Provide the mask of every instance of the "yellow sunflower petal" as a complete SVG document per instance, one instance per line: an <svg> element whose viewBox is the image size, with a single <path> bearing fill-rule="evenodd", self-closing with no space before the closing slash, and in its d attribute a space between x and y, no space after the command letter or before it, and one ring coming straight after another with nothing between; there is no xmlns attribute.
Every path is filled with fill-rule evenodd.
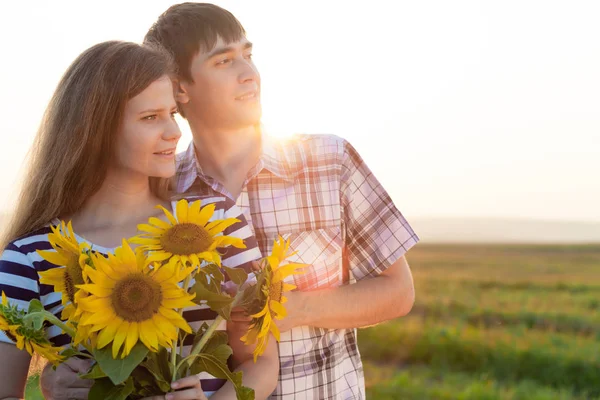
<svg viewBox="0 0 600 400"><path fill-rule="evenodd" d="M209 232L210 235L213 236L223 231L236 223L240 222L240 220L235 218L230 218L228 219L215 221L206 225L205 229Z"/></svg>
<svg viewBox="0 0 600 400"><path fill-rule="evenodd" d="M271 323L270 324L270 330L273 335L278 342L280 341L280 331L277 325L273 322Z"/></svg>
<svg viewBox="0 0 600 400"><path fill-rule="evenodd" d="M263 316L269 311L268 306L269 305L265 305L265 306L262 310L255 314L252 314L251 317L254 318L259 318Z"/></svg>
<svg viewBox="0 0 600 400"><path fill-rule="evenodd" d="M139 329L138 331L139 326L138 323L131 323L127 335L125 342L125 355L129 354L134 346L138 341L139 337Z"/></svg>
<svg viewBox="0 0 600 400"><path fill-rule="evenodd" d="M199 215L201 206L201 202L202 201L199 200L192 202L188 210L188 222L193 223L198 223Z"/></svg>
<svg viewBox="0 0 600 400"><path fill-rule="evenodd" d="M123 321L117 330L113 341L112 354L113 358L116 359L119 353L119 351L125 340L129 331L130 322L126 321ZM128 354L123 354L123 357L127 355Z"/></svg>
<svg viewBox="0 0 600 400"><path fill-rule="evenodd" d="M57 252L51 251L37 250L37 252L42 258L51 263L58 266L64 266L67 262L68 260L63 256Z"/></svg>
<svg viewBox="0 0 600 400"><path fill-rule="evenodd" d="M186 199L181 199L183 200L179 200L176 204L176 211L177 219L180 224L189 222L188 221L188 203Z"/></svg>
<svg viewBox="0 0 600 400"><path fill-rule="evenodd" d="M205 226L206 224L214 214L215 208L215 204L213 204L215 203L209 204L202 208L200 212L196 221L196 223L200 225L201 226Z"/></svg>
<svg viewBox="0 0 600 400"><path fill-rule="evenodd" d="M171 257L173 253L170 253L162 251L152 252L147 258L147 263L154 262L159 262L164 261Z"/></svg>
<svg viewBox="0 0 600 400"><path fill-rule="evenodd" d="M246 246L243 239L238 238L229 236L217 236L211 245L211 249L222 247L231 246L242 249L246 248Z"/></svg>
<svg viewBox="0 0 600 400"><path fill-rule="evenodd" d="M160 245L160 240L157 239L153 237L148 237L136 236L129 239L129 243L142 245L147 246L156 246Z"/></svg>
<svg viewBox="0 0 600 400"><path fill-rule="evenodd" d="M274 272L273 280L274 284L280 282L288 276L303 274L307 272L303 269L309 265L303 264L294 263L290 263L280 267Z"/></svg>
<svg viewBox="0 0 600 400"><path fill-rule="evenodd" d="M159 218L154 217L150 217L149 219L149 223L165 230L169 229L172 225L165 221Z"/></svg>
<svg viewBox="0 0 600 400"><path fill-rule="evenodd" d="M283 283L283 286L282 291L284 292L293 290L297 288L297 286L292 284Z"/></svg>
<svg viewBox="0 0 600 400"><path fill-rule="evenodd" d="M76 285L77 288L82 289L97 296L102 297L106 297L110 296L111 292L112 292L111 289L102 287L98 285L94 284L85 284L81 285Z"/></svg>
<svg viewBox="0 0 600 400"><path fill-rule="evenodd" d="M177 225L177 221L175 218L171 213L171 212L162 206L158 204L157 208L161 209L165 214L165 215L170 222L175 225L176 223Z"/></svg>
<svg viewBox="0 0 600 400"><path fill-rule="evenodd" d="M106 325L116 316L110 309L102 312L89 313L83 316L80 321L80 325Z"/></svg>
<svg viewBox="0 0 600 400"><path fill-rule="evenodd" d="M287 312L285 308L280 302L273 300L271 300L269 304L272 311L273 310L274 311L276 320L277 319L282 319L287 316Z"/></svg>
<svg viewBox="0 0 600 400"><path fill-rule="evenodd" d="M140 323L139 333L139 337L142 342L148 348L152 351L158 351L158 341L156 333L153 331L155 330L154 325L151 320L147 320Z"/></svg>
<svg viewBox="0 0 600 400"><path fill-rule="evenodd" d="M165 230L148 224L139 224L136 228L140 231L146 232L157 235L161 235L164 234Z"/></svg>
<svg viewBox="0 0 600 400"><path fill-rule="evenodd" d="M159 307L159 313L166 318L170 320L172 324L179 328L188 333L192 333L192 330L188 324L179 313L173 310L163 307Z"/></svg>
<svg viewBox="0 0 600 400"><path fill-rule="evenodd" d="M116 319L115 321L107 326L98 334L97 343L97 349L101 349L111 342L114 338L117 331L123 321L120 319Z"/></svg>

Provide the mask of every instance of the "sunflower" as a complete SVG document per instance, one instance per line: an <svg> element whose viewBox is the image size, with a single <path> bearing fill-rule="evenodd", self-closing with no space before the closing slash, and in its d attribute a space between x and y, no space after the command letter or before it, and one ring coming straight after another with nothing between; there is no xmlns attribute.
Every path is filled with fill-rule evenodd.
<svg viewBox="0 0 600 400"><path fill-rule="evenodd" d="M83 269L86 260L88 256L87 251L90 247L85 243L78 243L72 228L71 221L66 225L62 220L60 225L51 227L52 233L48 234L48 239L54 250L43 251L37 250L38 254L47 261L60 267L40 272L40 283L53 286L55 291L61 293L62 303L65 307L61 315L62 320L73 318L77 319L75 303L85 294L78 290L77 285L85 284L85 279Z"/></svg>
<svg viewBox="0 0 600 400"><path fill-rule="evenodd" d="M26 313L15 306L9 304L6 295L2 291L2 303L0 306L0 329L5 331L8 337L16 344L17 348L21 350L25 349L32 356L36 353L45 358L55 365L64 359L59 353L64 349L53 346L47 338L44 329L37 330L25 324L23 320Z"/></svg>
<svg viewBox="0 0 600 400"><path fill-rule="evenodd" d="M258 295L261 308L259 312L251 315L252 319L248 332L240 339L247 344L258 343L254 352L254 362L265 351L268 340L268 333L272 332L278 342L280 338L280 332L273 319L282 319L288 314L283 304L288 300L282 293L295 289L295 285L285 283L284 279L289 276L304 273L303 269L308 265L297 263L288 263L281 265L285 260L294 254L289 251L290 242L280 237L275 242L271 254L267 256L265 266L257 274Z"/></svg>
<svg viewBox="0 0 600 400"><path fill-rule="evenodd" d="M4 331L5 333L11 340L16 342L16 337L17 333L16 332L20 325L11 323L11 319L15 319L10 317L10 310L9 306L8 301L3 291L2 293L2 304L0 307L0 330Z"/></svg>
<svg viewBox="0 0 600 400"><path fill-rule="evenodd" d="M185 266L190 263L194 266L199 266L202 260L220 265L221 259L218 249L229 246L240 248L246 248L242 239L221 235L224 230L240 220L231 218L209 222L215 212L215 205L211 204L201 207L201 200L188 204L187 200L183 199L177 202L175 216L162 206L156 206L163 210L169 222L153 217L149 219L149 224L138 224L138 229L144 233L130 239L130 243L140 244L139 251L149 252L147 262L163 262L168 260Z"/></svg>
<svg viewBox="0 0 600 400"><path fill-rule="evenodd" d="M174 264L168 264L158 268L152 268L146 265L145 259L135 254L125 239L121 247L116 249L114 255L110 253L106 259L103 255L93 254L92 259L95 269L86 266L86 271L92 283L78 286L91 295L80 300L78 305L83 311L79 324L82 327L90 326L90 332L98 332L96 346L101 349L112 342L112 356L116 359L121 349L121 358L127 356L139 339L149 350L158 351L158 346L169 347L177 337L177 327L190 334L191 329L176 309L195 305L191 300L194 296L187 293L178 286L181 276Z"/></svg>

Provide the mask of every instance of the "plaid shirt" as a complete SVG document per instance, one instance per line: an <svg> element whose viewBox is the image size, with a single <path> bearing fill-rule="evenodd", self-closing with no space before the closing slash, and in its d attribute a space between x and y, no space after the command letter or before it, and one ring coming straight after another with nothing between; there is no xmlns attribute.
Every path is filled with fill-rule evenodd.
<svg viewBox="0 0 600 400"><path fill-rule="evenodd" d="M297 285L300 291L340 286L378 275L405 254L419 239L356 151L347 141L332 135L298 135L293 138L278 140L263 135L262 153L257 165L249 171L241 193L236 201L254 232L263 255L269 254L275 239L280 235L291 239L291 249L297 252L293 260L311 265L304 275L288 277L288 282ZM365 399L363 368L357 346L357 329L326 329L302 325L282 334L279 345L280 373L278 385L271 399ZM193 142L186 152L179 154L175 184L177 192L189 195L219 195L232 196L221 183L203 174L196 160Z"/></svg>

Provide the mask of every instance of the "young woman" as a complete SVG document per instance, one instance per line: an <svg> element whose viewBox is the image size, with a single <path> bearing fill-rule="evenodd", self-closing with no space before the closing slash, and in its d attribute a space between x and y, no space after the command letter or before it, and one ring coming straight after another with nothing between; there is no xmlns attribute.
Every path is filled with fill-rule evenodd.
<svg viewBox="0 0 600 400"><path fill-rule="evenodd" d="M111 41L96 45L82 53L66 71L48 107L32 150L31 163L12 222L7 226L0 263L0 290L4 291L10 302L26 309L30 300L39 299L46 309L60 317L63 307L60 301L60 293L53 292L53 287L39 283L39 272L57 267L40 258L36 251L51 249L47 236L50 224L55 224L58 220L71 221L77 240L87 242L97 251L108 252L120 245L121 239L135 236L138 225L152 216L162 218L157 204L171 210L173 205L167 181L175 172L175 150L181 134L174 118L178 108L173 96L171 59L162 51L132 43ZM256 389L257 398L265 397L275 388L279 366L276 343L272 340L268 349L255 365L252 361L252 349L239 341L242 332L230 332L230 344L234 350L233 365L245 373L244 385ZM18 350L10 338L0 332L0 398L22 397L31 357L24 351ZM91 382L79 379L77 374L90 366L81 360L73 359L55 371L45 370L46 396L53 398L86 399ZM216 399L234 397L232 385L223 385L213 379L202 382L198 376L182 378L173 387L179 390L166 396L169 400L206 398L202 387ZM242 222L231 231L243 236L248 246L244 254L235 256L237 267L260 256L243 216L233 203L222 198L206 199L216 204L216 217L238 217ZM56 328L48 328L48 337L56 345L63 345L70 340ZM192 324L206 318L204 313L188 312L183 315Z"/></svg>

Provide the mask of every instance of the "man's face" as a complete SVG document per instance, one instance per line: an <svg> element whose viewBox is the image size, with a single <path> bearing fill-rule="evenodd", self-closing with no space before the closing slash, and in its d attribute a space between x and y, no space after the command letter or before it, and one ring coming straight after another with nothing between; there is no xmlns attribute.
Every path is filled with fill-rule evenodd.
<svg viewBox="0 0 600 400"><path fill-rule="evenodd" d="M181 85L187 95L187 103L184 107L186 117L194 121L200 121L204 126L214 129L240 129L255 125L260 121L262 111L260 101L260 76L252 60L252 45L245 37L236 42L226 43L219 37L214 48L207 52L200 52L193 57L190 68L193 83L182 81Z"/></svg>

